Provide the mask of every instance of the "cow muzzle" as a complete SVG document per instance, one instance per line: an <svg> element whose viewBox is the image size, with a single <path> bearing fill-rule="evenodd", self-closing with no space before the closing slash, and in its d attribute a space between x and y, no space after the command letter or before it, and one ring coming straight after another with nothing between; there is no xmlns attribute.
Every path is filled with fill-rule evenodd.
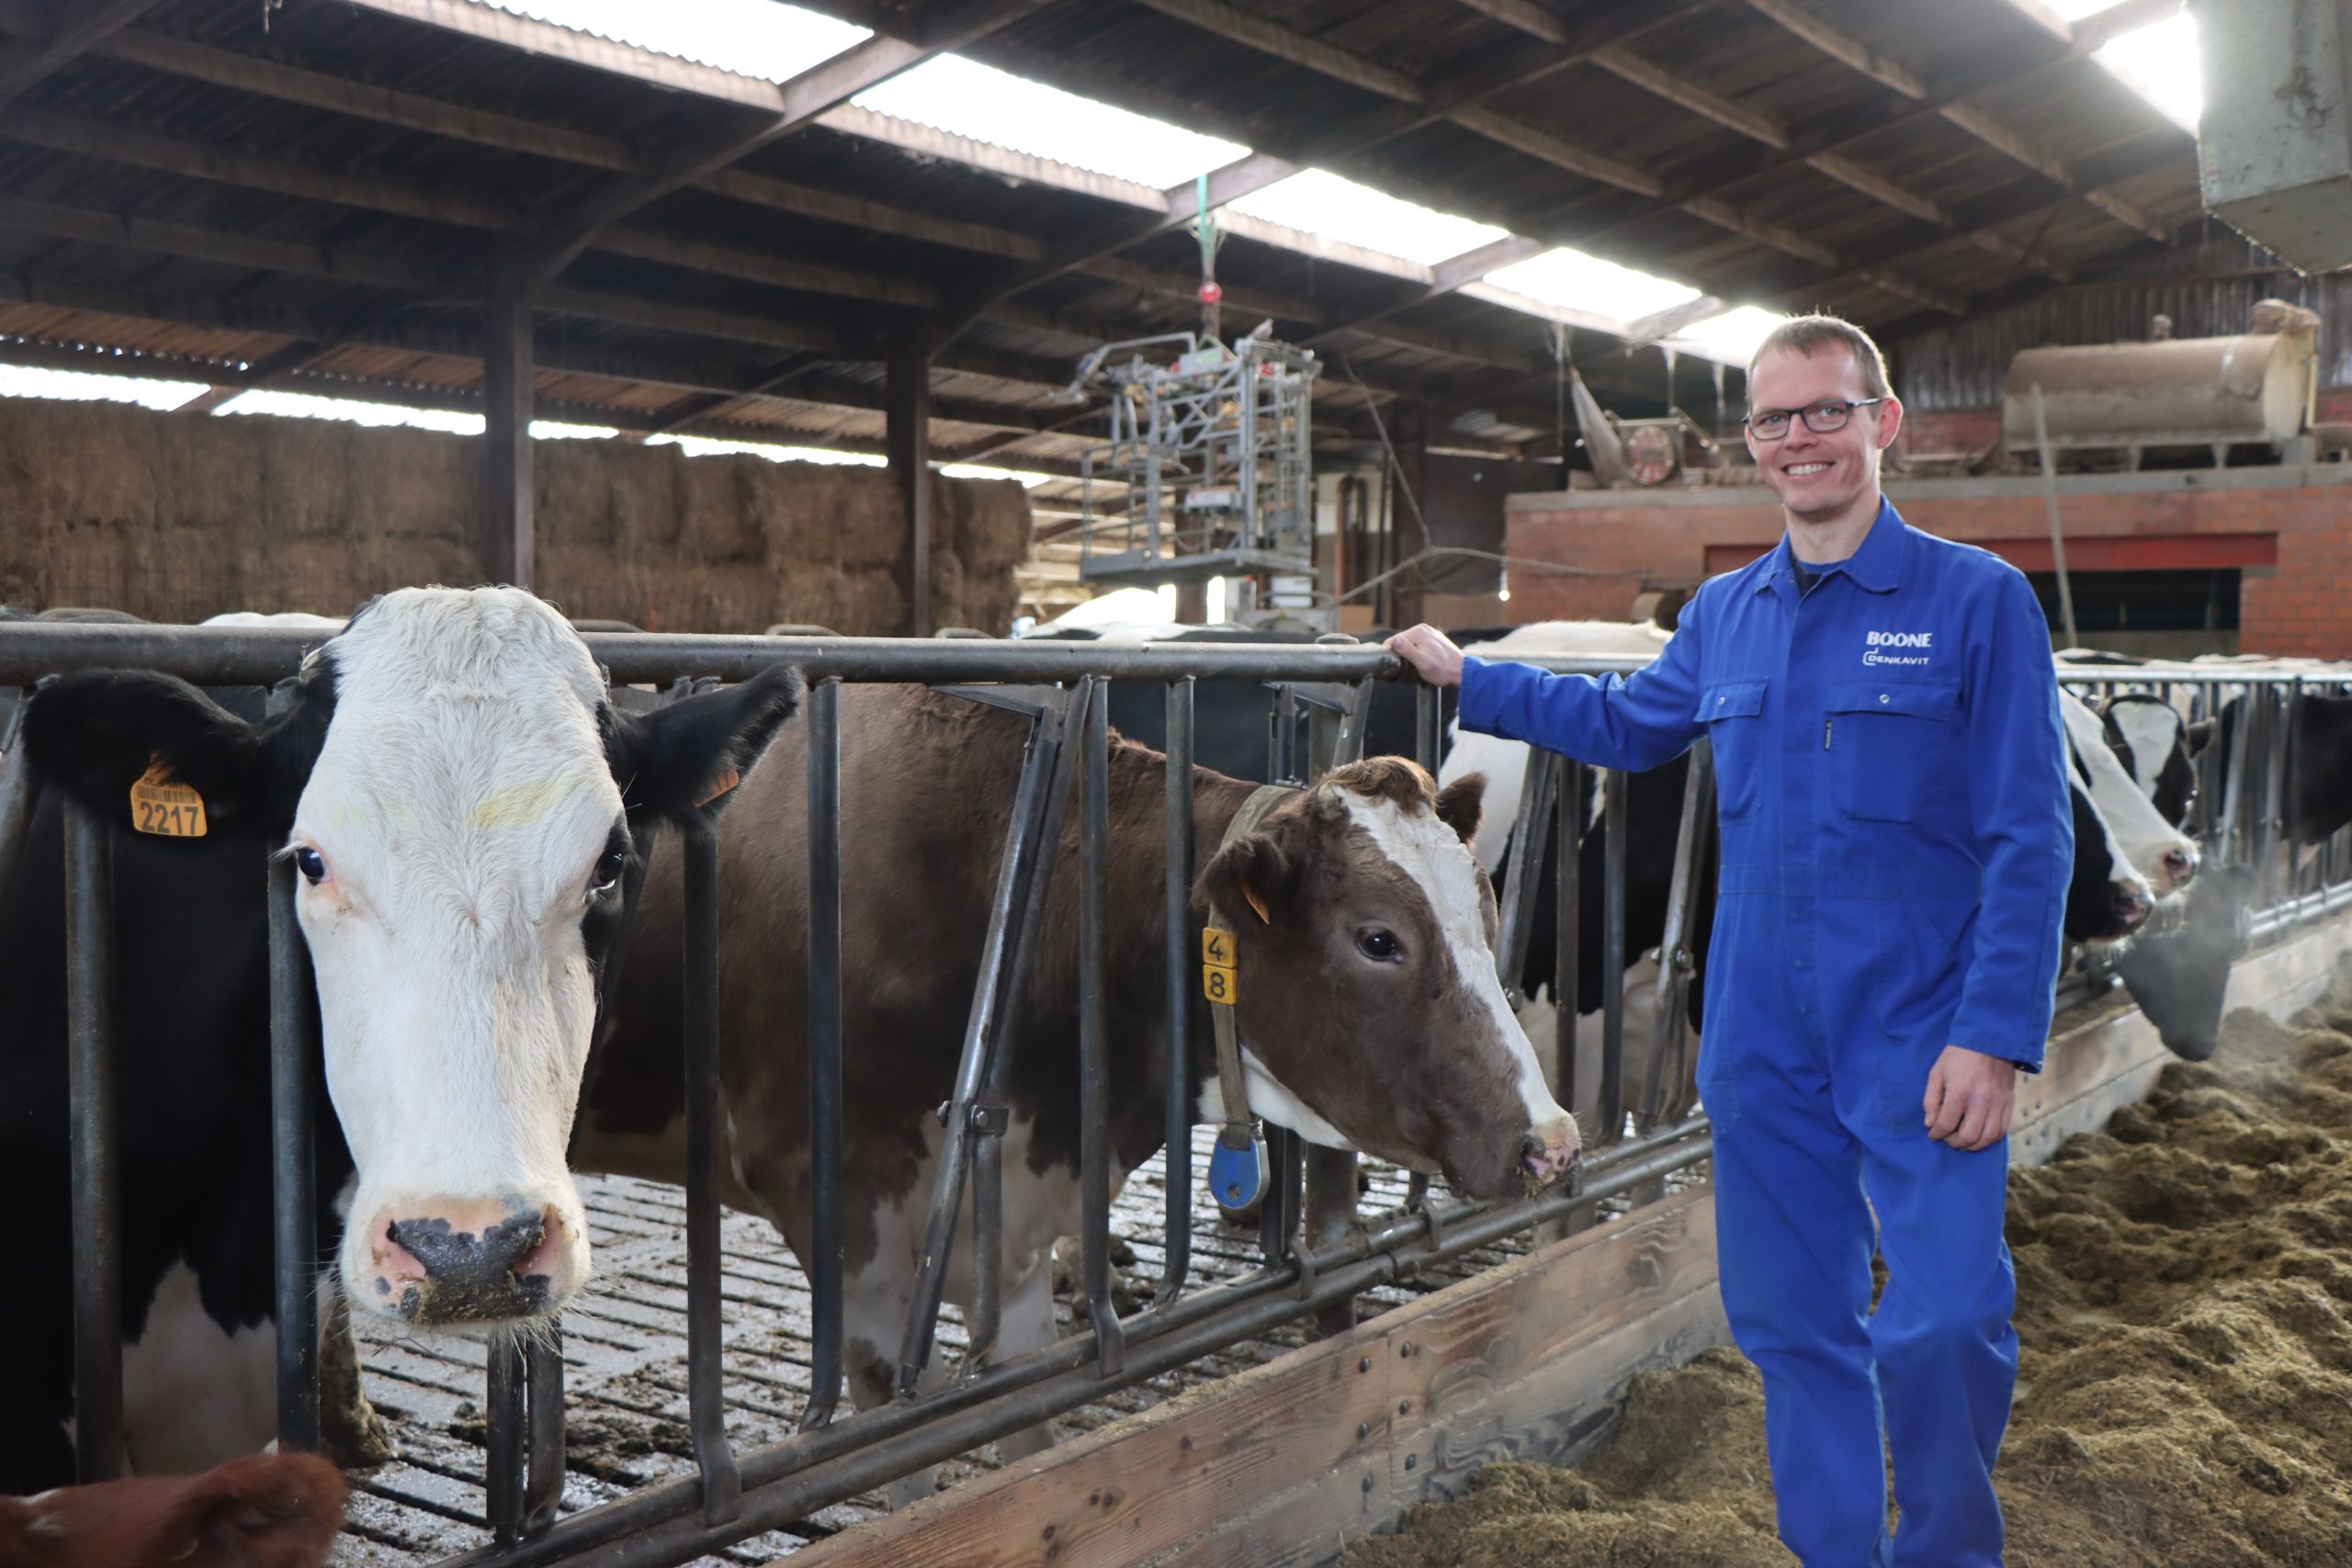
<svg viewBox="0 0 2352 1568"><path fill-rule="evenodd" d="M2199 863L2199 853L2194 845L2184 842L2166 852L2161 859L2164 895L2167 897L2182 892L2196 876Z"/></svg>
<svg viewBox="0 0 2352 1568"><path fill-rule="evenodd" d="M1582 1150L1580 1134L1573 1118L1566 1118L1558 1128L1530 1132L1521 1139L1519 1162L1521 1169L1539 1186L1547 1186L1565 1177L1580 1160Z"/></svg>
<svg viewBox="0 0 2352 1568"><path fill-rule="evenodd" d="M585 1247L553 1204L504 1201L454 1201L407 1205L401 1213L378 1214L368 1224L368 1305L418 1325L507 1323L548 1315L569 1299L585 1276Z"/></svg>

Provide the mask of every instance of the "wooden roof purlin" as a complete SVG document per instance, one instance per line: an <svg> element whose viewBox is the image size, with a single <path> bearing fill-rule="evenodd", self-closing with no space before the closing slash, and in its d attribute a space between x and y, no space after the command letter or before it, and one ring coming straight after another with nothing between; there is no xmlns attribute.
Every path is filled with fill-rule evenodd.
<svg viewBox="0 0 2352 1568"><path fill-rule="evenodd" d="M1479 401L1508 429L1551 429L1554 325L1631 342L1690 324L1688 309L1661 327L1515 302L1481 280L1562 243L1691 283L1720 304L1828 302L1874 325L1962 312L2163 237L2196 210L2193 144L2084 58L2101 41L2177 1L2129 0L2068 26L2029 0L1984 0L1961 28L1932 0L1608 0L1575 6L1521 0L812 0L874 35L783 84L738 75L464 0L321 0L270 11L212 0L0 0L0 299L66 310L81 333L137 320L267 334L267 344L219 384L356 389L334 355L354 346L481 360L484 299L494 273L532 301L540 388L611 389L605 423L764 437L814 405L871 412L893 344L930 346L935 417L983 434L951 451L1053 470L1096 423L1045 400L1088 343L1190 324L1196 282L1183 241L1196 187L1143 187L850 107L854 95L947 51L1241 142L1254 151L1207 178L1218 204L1316 166L1505 229L1495 243L1426 267L1237 216L1219 267L1228 309L1347 364L1329 400L1335 440L1369 430L1367 400ZM1604 401L1638 413L1672 400L1660 355L1578 355ZM2041 205L2096 218L2025 229L2018 216ZM47 343L51 355L127 347L102 335Z"/></svg>

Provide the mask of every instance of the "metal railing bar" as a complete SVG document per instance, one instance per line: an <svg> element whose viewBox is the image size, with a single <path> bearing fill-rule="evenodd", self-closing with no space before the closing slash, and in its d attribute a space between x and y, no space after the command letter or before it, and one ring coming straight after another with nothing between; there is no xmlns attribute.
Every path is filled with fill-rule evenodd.
<svg viewBox="0 0 2352 1568"><path fill-rule="evenodd" d="M318 1055L318 1017L308 951L295 922L295 870L289 858L271 857L257 872L266 890L270 1029L271 1140L277 1437L281 1451L315 1451L320 1445L318 1290L320 1264L316 1221L312 1077Z"/></svg>
<svg viewBox="0 0 2352 1568"><path fill-rule="evenodd" d="M68 802L64 852L72 1193L75 1476L82 1483L116 1479L127 1464L124 1442L118 1085L114 1044L114 887L111 824L93 808Z"/></svg>
<svg viewBox="0 0 2352 1568"><path fill-rule="evenodd" d="M487 1345L485 1410L487 1427L483 1483L486 1522L496 1543L510 1546L522 1539L526 1455L526 1374L522 1352L512 1335L495 1333Z"/></svg>
<svg viewBox="0 0 2352 1568"><path fill-rule="evenodd" d="M1558 754L1531 746L1527 756L1504 875L1505 890L1497 946L1498 974L1507 995L1519 999L1542 878L1539 869L1562 761Z"/></svg>
<svg viewBox="0 0 2352 1568"><path fill-rule="evenodd" d="M1614 1143L1623 1136L1624 1109L1623 1089L1623 977L1626 965L1628 808L1627 774L1612 768L1603 774L1604 887L1602 987L1603 1048L1598 1113L1603 1124L1600 1143Z"/></svg>
<svg viewBox="0 0 2352 1568"><path fill-rule="evenodd" d="M699 821L683 826L684 997L682 1029L686 1126L686 1201L689 1416L705 1521L715 1526L736 1517L741 1479L724 1427L723 1324L719 1296L718 1108L718 899L716 824Z"/></svg>
<svg viewBox="0 0 2352 1568"><path fill-rule="evenodd" d="M1572 1111L1577 1102L1577 1039L1580 1005L1581 917L1581 862L1587 786L1594 782L1585 763L1564 759L1559 777L1553 839L1556 888L1554 997L1556 1100Z"/></svg>
<svg viewBox="0 0 2352 1568"><path fill-rule="evenodd" d="M525 1534L537 1534L554 1522L562 1496L566 1462L564 1375L561 1327L552 1325L533 1335L524 1345L524 1367L528 1410L527 1444L521 1527Z"/></svg>
<svg viewBox="0 0 2352 1568"><path fill-rule="evenodd" d="M840 833L841 682L828 678L809 684L805 705L808 846L808 898L806 1002L811 1197L810 1246L803 1261L811 1297L811 1376L808 1398L798 1425L802 1432L829 1423L837 1409L842 1377L842 880Z"/></svg>
<svg viewBox="0 0 2352 1568"><path fill-rule="evenodd" d="M21 693L0 729L0 893L13 886L40 794L40 784L20 755L17 744L26 709Z"/></svg>
<svg viewBox="0 0 2352 1568"><path fill-rule="evenodd" d="M1193 808L1195 683L1190 676L1169 683L1165 699L1166 763L1164 931L1166 972L1164 1268L1152 1304L1164 1307L1179 1296L1190 1266L1193 1173L1190 1136L1195 1112L1190 1070L1190 1000L1193 974L1191 887L1195 850Z"/></svg>
<svg viewBox="0 0 2352 1568"><path fill-rule="evenodd" d="M1702 826L1713 819L1713 777L1711 744L1703 739L1690 750L1661 946L1651 1055L1639 1112L1640 1123L1645 1129L1662 1114L1668 1091L1668 1064L1672 1064L1672 1089L1680 1090L1690 1065L1683 1060L1689 1009L1689 988L1694 969L1694 911L1699 899L1702 863L1709 852Z"/></svg>
<svg viewBox="0 0 2352 1568"><path fill-rule="evenodd" d="M1079 986L1080 1151L1083 1214L1082 1265L1089 1318L1096 1337L1098 1371L1114 1376L1122 1366L1125 1343L1109 1285L1109 1246L1111 1142L1105 943L1110 892L1108 868L1108 682L1095 679L1086 683L1080 850L1080 941Z"/></svg>

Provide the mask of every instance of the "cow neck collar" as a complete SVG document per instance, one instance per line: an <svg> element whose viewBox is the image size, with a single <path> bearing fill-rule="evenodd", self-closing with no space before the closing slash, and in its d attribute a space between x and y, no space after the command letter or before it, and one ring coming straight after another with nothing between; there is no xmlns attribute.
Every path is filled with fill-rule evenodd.
<svg viewBox="0 0 2352 1568"><path fill-rule="evenodd" d="M1216 1046L1218 1081L1225 1114L1220 1141L1236 1149L1249 1148L1256 1136L1256 1122L1249 1108L1235 1007L1231 999L1222 1000L1208 997ZM1219 843L1219 852L1253 831L1275 807L1297 791L1289 785L1258 785L1228 823ZM1212 905L1204 931L1223 934L1234 972L1238 976L1238 937ZM1209 982L1204 974L1204 996Z"/></svg>

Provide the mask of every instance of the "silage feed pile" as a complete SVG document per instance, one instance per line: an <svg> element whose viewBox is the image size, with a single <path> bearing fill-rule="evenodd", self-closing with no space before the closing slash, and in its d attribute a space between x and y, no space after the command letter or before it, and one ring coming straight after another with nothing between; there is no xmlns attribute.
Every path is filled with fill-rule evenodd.
<svg viewBox="0 0 2352 1568"><path fill-rule="evenodd" d="M2008 1518L2010 1568L2340 1568L2352 1562L2352 964L2341 963L2328 996L2285 1026L2249 1010L2231 1014L2213 1063L2171 1066L2148 1100L2117 1113L2106 1132L2072 1139L2048 1166L2013 1173L2007 1234L2018 1264L2022 1363L2018 1402L1996 1477ZM1775 1540L1758 1377L1734 1351L1719 1348L1678 1370L1637 1378L1622 1425L1608 1444L1576 1472L1521 1462L1488 1466L1462 1500L1415 1510L1397 1535L1360 1541L1345 1556L1346 1568L1777 1568L1794 1562Z"/></svg>

